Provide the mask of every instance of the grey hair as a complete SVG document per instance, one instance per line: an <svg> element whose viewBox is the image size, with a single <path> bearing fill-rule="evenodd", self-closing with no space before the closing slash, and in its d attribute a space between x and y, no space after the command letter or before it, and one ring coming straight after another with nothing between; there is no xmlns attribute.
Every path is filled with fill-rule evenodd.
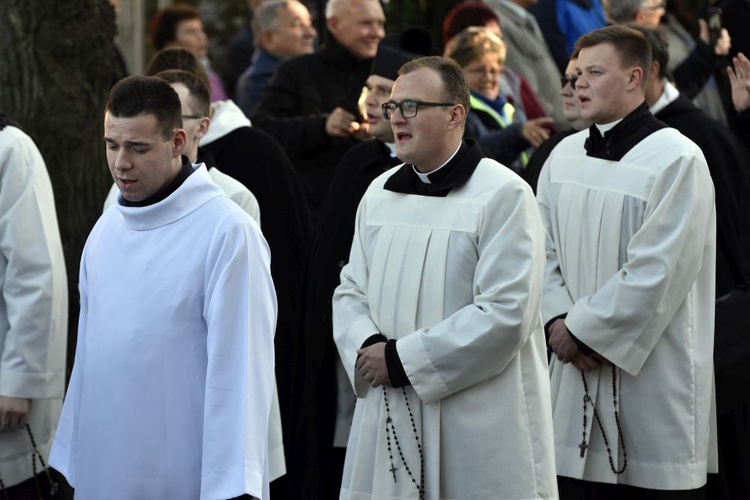
<svg viewBox="0 0 750 500"><path fill-rule="evenodd" d="M643 7L643 0L609 0L607 13L611 22L621 24L630 22L634 20L638 12Z"/></svg>
<svg viewBox="0 0 750 500"><path fill-rule="evenodd" d="M276 0L263 3L254 13L252 23L252 29L257 42L262 32L273 32L278 28L279 22L279 12L282 8L286 8L293 0Z"/></svg>
<svg viewBox="0 0 750 500"><path fill-rule="evenodd" d="M356 0L328 0L326 4L325 11L325 19L329 19L337 15L341 15L344 9L351 6Z"/></svg>

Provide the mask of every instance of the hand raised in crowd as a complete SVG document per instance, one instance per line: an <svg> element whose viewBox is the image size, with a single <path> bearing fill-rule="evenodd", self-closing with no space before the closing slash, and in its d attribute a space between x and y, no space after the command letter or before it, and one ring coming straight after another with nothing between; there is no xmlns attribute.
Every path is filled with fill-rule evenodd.
<svg viewBox="0 0 750 500"><path fill-rule="evenodd" d="M732 100L736 110L740 112L750 108L750 61L742 52L733 58L733 66L728 66L727 69L731 85Z"/></svg>
<svg viewBox="0 0 750 500"><path fill-rule="evenodd" d="M720 35L713 48L714 52L717 56L727 56L731 48L731 38L728 32L725 28L721 28ZM710 32L708 24L704 19L699 19L700 39L707 44L710 44Z"/></svg>
<svg viewBox="0 0 750 500"><path fill-rule="evenodd" d="M357 369L362 375L367 383L374 387L378 387L382 385L390 387L391 384L385 359L385 342L380 342L361 349L357 350L358 358L356 365Z"/></svg>
<svg viewBox="0 0 750 500"><path fill-rule="evenodd" d="M0 396L0 433L7 432L14 432L23 429L27 423L30 404L30 400L21 398L5 397Z"/></svg>
<svg viewBox="0 0 750 500"><path fill-rule="evenodd" d="M368 138L369 134L366 126L358 122L353 114L341 108L337 107L328 115L325 126L326 133L333 137L348 137L353 135L362 138Z"/></svg>
<svg viewBox="0 0 750 500"><path fill-rule="evenodd" d="M523 137L535 148L542 144L550 135L548 127L552 126L553 122L553 118L549 117L541 117L535 119L529 120L522 125L521 132Z"/></svg>

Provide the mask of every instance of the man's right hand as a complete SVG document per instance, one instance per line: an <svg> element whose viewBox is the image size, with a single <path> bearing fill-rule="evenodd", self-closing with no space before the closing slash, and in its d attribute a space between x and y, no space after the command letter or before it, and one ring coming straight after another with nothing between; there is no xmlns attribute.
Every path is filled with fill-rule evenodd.
<svg viewBox="0 0 750 500"><path fill-rule="evenodd" d="M733 67L729 66L727 69L731 85L732 99L736 110L740 112L750 108L750 61L743 53L738 53L737 57L733 58Z"/></svg>
<svg viewBox="0 0 750 500"><path fill-rule="evenodd" d="M351 133L359 131L361 125L355 120L355 116L342 108L336 108L327 116L325 127L326 132L329 136L336 137L348 137Z"/></svg>
<svg viewBox="0 0 750 500"><path fill-rule="evenodd" d="M30 404L30 400L21 398L4 397L0 396L0 433L7 432L14 432L22 429L26 426Z"/></svg>

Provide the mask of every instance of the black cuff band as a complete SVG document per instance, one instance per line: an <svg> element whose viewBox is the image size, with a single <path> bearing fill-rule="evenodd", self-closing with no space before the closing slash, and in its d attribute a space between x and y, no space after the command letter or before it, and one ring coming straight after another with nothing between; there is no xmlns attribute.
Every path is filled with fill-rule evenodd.
<svg viewBox="0 0 750 500"><path fill-rule="evenodd" d="M396 340L389 340L386 345L385 350L385 356L386 364L391 384L392 387L396 388L411 385L411 384L405 372L396 348Z"/></svg>

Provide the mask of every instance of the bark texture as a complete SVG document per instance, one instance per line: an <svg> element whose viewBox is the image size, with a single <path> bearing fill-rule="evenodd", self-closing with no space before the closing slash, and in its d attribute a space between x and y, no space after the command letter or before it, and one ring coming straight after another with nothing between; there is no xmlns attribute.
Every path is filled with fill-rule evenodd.
<svg viewBox="0 0 750 500"><path fill-rule="evenodd" d="M73 362L79 302L77 289L79 261L86 238L101 212L103 200L112 181L107 167L102 139L103 109L111 86L118 78L113 41L116 31L114 13L107 0L1 0L0 5L0 45L3 49L0 59L0 109L17 121L34 140L42 153L52 182L66 261L70 295L70 320L68 358L69 372Z"/></svg>

